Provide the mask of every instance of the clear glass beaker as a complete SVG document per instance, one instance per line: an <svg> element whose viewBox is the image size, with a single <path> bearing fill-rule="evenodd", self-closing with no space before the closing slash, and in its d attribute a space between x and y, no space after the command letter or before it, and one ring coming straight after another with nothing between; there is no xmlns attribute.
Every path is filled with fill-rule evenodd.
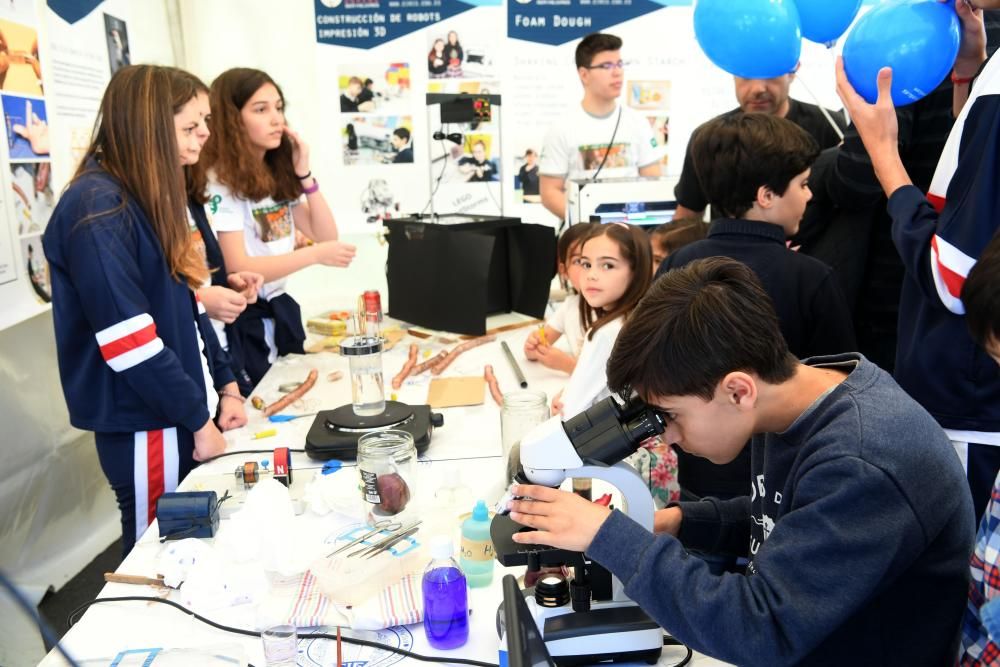
<svg viewBox="0 0 1000 667"><path fill-rule="evenodd" d="M383 370L381 355L383 347L383 339L361 336L343 340L340 347L341 355L348 357L352 388L352 405L354 413L359 416L371 416L380 414L385 411L385 404Z"/></svg>
<svg viewBox="0 0 1000 667"><path fill-rule="evenodd" d="M503 393L503 404L501 408L501 433L503 454L507 462L507 477L508 481L516 474L519 463L519 444L522 437L534 427L546 421L549 417L547 398L544 392L526 390Z"/></svg>
<svg viewBox="0 0 1000 667"><path fill-rule="evenodd" d="M265 666L270 667L294 667L297 663L297 628L293 625L279 625L265 629L261 634L265 658Z"/></svg>
<svg viewBox="0 0 1000 667"><path fill-rule="evenodd" d="M412 435L408 432L388 429L365 434L359 438L357 461L366 518L371 525L382 519L402 514L414 501L417 453Z"/></svg>

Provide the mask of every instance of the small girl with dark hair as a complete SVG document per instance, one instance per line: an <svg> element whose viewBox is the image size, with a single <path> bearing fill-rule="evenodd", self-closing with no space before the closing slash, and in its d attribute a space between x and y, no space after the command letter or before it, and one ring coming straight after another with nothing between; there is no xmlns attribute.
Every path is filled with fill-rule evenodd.
<svg viewBox="0 0 1000 667"><path fill-rule="evenodd" d="M581 268L580 285L582 297L580 304L580 318L586 331L583 347L566 387L560 397L553 399L553 413L562 415L564 419L572 418L611 394L607 384L606 366L618 335L626 319L645 294L651 282L652 271L650 246L646 232L639 227L620 223L591 226L591 232L583 240L579 262ZM658 441L648 449L641 449L626 460L637 469L649 485L658 507L664 507L676 490L676 458L669 446Z"/></svg>
<svg viewBox="0 0 1000 667"><path fill-rule="evenodd" d="M354 258L355 247L339 241L335 220L311 170L309 146L286 123L284 97L279 87L264 71L238 67L224 72L212 84L210 97L212 113L210 138L206 144L194 186L206 184L207 204L228 271L252 271L265 276L258 297L230 327L229 344L234 363L245 369L252 386L257 384L278 356L303 352L304 332L299 305L284 289L286 276L313 264L347 267ZM296 230L315 243L296 248Z"/></svg>

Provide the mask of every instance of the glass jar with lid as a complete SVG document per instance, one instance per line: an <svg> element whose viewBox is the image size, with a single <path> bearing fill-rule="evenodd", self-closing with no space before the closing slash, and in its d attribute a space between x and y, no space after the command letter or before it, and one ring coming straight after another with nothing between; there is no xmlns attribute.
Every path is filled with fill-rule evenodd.
<svg viewBox="0 0 1000 667"><path fill-rule="evenodd" d="M412 435L404 431L389 429L365 434L359 439L357 460L365 518L372 524L387 517L399 517L411 509L414 500L417 453Z"/></svg>

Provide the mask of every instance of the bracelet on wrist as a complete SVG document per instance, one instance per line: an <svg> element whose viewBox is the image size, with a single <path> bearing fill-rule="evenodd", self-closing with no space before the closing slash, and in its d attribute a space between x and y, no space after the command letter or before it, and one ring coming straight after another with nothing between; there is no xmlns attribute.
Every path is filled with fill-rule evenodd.
<svg viewBox="0 0 1000 667"><path fill-rule="evenodd" d="M313 182L311 186L307 188L303 188L303 194L309 195L314 193L319 190L319 185L317 179L313 178Z"/></svg>
<svg viewBox="0 0 1000 667"><path fill-rule="evenodd" d="M965 77L959 77L953 70L949 78L953 84L968 84L972 82L975 76Z"/></svg>
<svg viewBox="0 0 1000 667"><path fill-rule="evenodd" d="M296 173L296 177L300 180L305 180L311 177L313 175L312 174L311 170L307 172L307 174L301 176L297 174Z"/></svg>
<svg viewBox="0 0 1000 667"><path fill-rule="evenodd" d="M221 391L217 393L219 393L220 399L226 397L238 400L242 403L246 401L243 396L239 394L235 394L231 392L225 391Z"/></svg>

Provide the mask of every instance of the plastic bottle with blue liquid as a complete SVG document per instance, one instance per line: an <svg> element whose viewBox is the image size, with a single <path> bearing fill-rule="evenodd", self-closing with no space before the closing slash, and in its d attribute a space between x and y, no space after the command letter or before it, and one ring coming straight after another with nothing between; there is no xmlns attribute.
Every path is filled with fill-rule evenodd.
<svg viewBox="0 0 1000 667"><path fill-rule="evenodd" d="M453 557L453 542L448 536L437 536L430 543L431 560L424 572L422 582L422 589L424 600L424 627L427 639L431 646L438 649L453 649L464 645L468 641L469 629L467 580Z"/></svg>
<svg viewBox="0 0 1000 667"><path fill-rule="evenodd" d="M484 500L479 500L476 505L470 517L463 522L461 532L462 536L460 560L460 566L467 579L469 587L474 588L488 586L492 580L495 556L490 534L490 522L488 509Z"/></svg>

